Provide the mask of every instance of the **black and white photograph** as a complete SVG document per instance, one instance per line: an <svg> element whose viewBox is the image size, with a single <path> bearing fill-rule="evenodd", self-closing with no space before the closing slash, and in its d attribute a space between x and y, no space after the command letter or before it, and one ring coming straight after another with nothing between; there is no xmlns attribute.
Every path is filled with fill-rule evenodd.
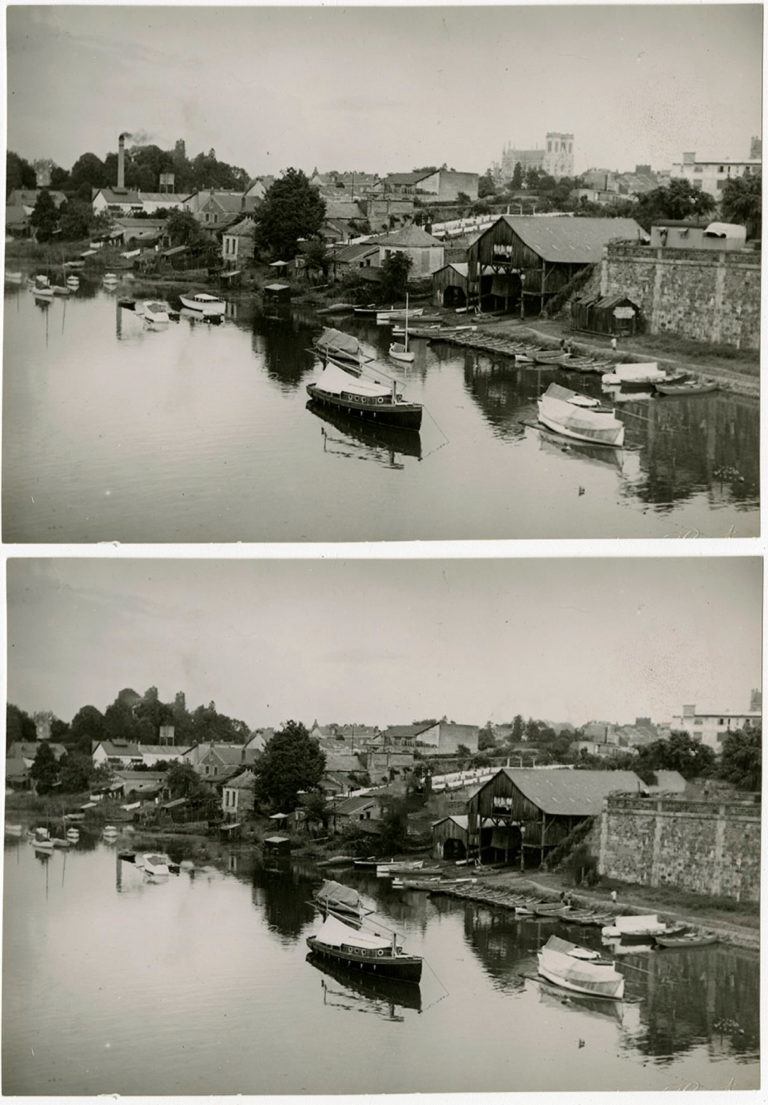
<svg viewBox="0 0 768 1105"><path fill-rule="evenodd" d="M762 4L683 5L245 6L12 5L7 8L7 128L2 520L4 540L13 544L304 542L599 538L750 538L759 534L759 413Z"/></svg>
<svg viewBox="0 0 768 1105"><path fill-rule="evenodd" d="M2 1089L5 1096L319 1095L562 1091L573 1096L605 1091L758 1090L762 559L725 556L390 559L10 558L7 563L8 681L3 927Z"/></svg>

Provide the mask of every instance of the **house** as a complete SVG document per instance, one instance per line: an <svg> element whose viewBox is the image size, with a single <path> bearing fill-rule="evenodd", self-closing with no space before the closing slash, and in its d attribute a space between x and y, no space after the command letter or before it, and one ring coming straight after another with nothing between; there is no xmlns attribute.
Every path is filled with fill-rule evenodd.
<svg viewBox="0 0 768 1105"><path fill-rule="evenodd" d="M404 745L411 746L415 745L418 736L430 726L423 722L409 725L404 725L388 726L384 731L382 738L382 743L384 746L395 745Z"/></svg>
<svg viewBox="0 0 768 1105"><path fill-rule="evenodd" d="M255 253L255 245L256 229L253 220L249 217L245 217L225 229L222 235L222 245L221 249L222 257L225 267L229 269L238 269L253 262Z"/></svg>
<svg viewBox="0 0 768 1105"><path fill-rule="evenodd" d="M25 207L19 204L6 204L5 213L5 229L6 237L18 238L18 239L30 237L32 230L30 219L30 215L26 211Z"/></svg>
<svg viewBox="0 0 768 1105"><path fill-rule="evenodd" d="M187 762L191 762L194 769L204 780L216 784L235 774L236 770L243 764L243 745L227 744L221 744L211 744L196 747L201 750L195 754L192 760L187 759L195 750L191 750L184 758Z"/></svg>
<svg viewBox="0 0 768 1105"><path fill-rule="evenodd" d="M426 232L423 228L411 225L377 238L379 249L379 267L392 253L404 253L413 261L409 276L413 279L430 275L443 267L445 247L443 243Z"/></svg>
<svg viewBox="0 0 768 1105"><path fill-rule="evenodd" d="M124 741L104 741L96 742L93 747L91 757L95 767L105 765L115 768L127 768L143 764L143 760L139 743Z"/></svg>
<svg viewBox="0 0 768 1105"><path fill-rule="evenodd" d="M275 176L264 176L253 180L244 194L243 199L243 210L249 212L253 212L260 204L264 199L269 189L275 181Z"/></svg>
<svg viewBox="0 0 768 1105"><path fill-rule="evenodd" d="M412 771L414 763L414 755L412 750L408 748L384 748L379 750L371 749L365 753L364 757L367 771L373 785L390 783L394 778L402 777Z"/></svg>
<svg viewBox="0 0 768 1105"><path fill-rule="evenodd" d="M42 191L47 191L54 203L57 209L67 202L67 197L63 192L46 188L47 189L40 188L36 189L16 189L12 190L6 202L10 205L15 206L20 206L26 209L27 214L31 214Z"/></svg>
<svg viewBox="0 0 768 1105"><path fill-rule="evenodd" d="M399 194L415 195L418 181L425 177L424 171L405 173L390 173L384 178L376 182L371 189L373 193L386 195L390 194L401 195Z"/></svg>
<svg viewBox="0 0 768 1105"><path fill-rule="evenodd" d="M274 735L274 728L264 728L256 730L252 733L250 738L243 748L243 762L247 764L253 764Z"/></svg>
<svg viewBox="0 0 768 1105"><path fill-rule="evenodd" d="M238 821L253 813L255 805L256 776L251 770L247 769L226 780L222 788L221 808L226 820L231 821Z"/></svg>
<svg viewBox="0 0 768 1105"><path fill-rule="evenodd" d="M701 190L719 201L725 186L729 181L755 175L761 173L762 163L760 158L748 158L740 161L721 158L708 160L696 159L696 152L685 152L682 156L682 161L671 165L671 178L687 180L694 189Z"/></svg>
<svg viewBox="0 0 768 1105"><path fill-rule="evenodd" d="M419 732L417 739L417 744L425 755L439 755L456 753L462 745L472 753L478 751L479 730L478 726L452 723L444 719Z"/></svg>
<svg viewBox="0 0 768 1105"><path fill-rule="evenodd" d="M417 193L427 193L428 197L427 202L438 202L455 201L462 193L471 200L476 200L478 196L479 175L475 173L460 172L444 169L439 169L434 172L420 177L416 183Z"/></svg>
<svg viewBox="0 0 768 1105"><path fill-rule="evenodd" d="M5 768L6 787L16 790L24 790L29 789L31 781L30 772L30 766L25 758L18 756L14 756L6 755Z"/></svg>
<svg viewBox="0 0 768 1105"><path fill-rule="evenodd" d="M333 813L334 821L337 830L340 831L350 825L362 822L380 821L382 812L381 800L374 795L361 795L342 799L335 805Z"/></svg>
<svg viewBox="0 0 768 1105"><path fill-rule="evenodd" d="M153 767L159 762L163 761L169 763L182 762L188 749L188 746L161 745L149 745L139 744L139 750L142 758L142 762L148 767Z"/></svg>
<svg viewBox="0 0 768 1105"><path fill-rule="evenodd" d="M489 227L475 236L468 250L468 292L470 300L485 308L502 307L506 309L520 305L521 317L528 311L541 312L549 300L570 282L575 275L587 266L601 262L604 247L613 240L640 242L646 238L644 230L633 218L586 218L550 215L540 216L522 216L502 215Z"/></svg>
<svg viewBox="0 0 768 1105"><path fill-rule="evenodd" d="M158 244L168 245L169 241L167 234L167 223L165 219L138 218L129 216L122 216L115 219L115 223L110 235L110 241L121 241L125 245L130 247L141 246L152 246Z"/></svg>
<svg viewBox="0 0 768 1105"><path fill-rule="evenodd" d="M131 215L144 210L138 190L110 188L93 189L91 204L94 214Z"/></svg>
<svg viewBox="0 0 768 1105"><path fill-rule="evenodd" d="M466 307L468 299L468 271L469 267L467 262L453 262L443 266L432 274L433 302L437 305L449 308Z"/></svg>
<svg viewBox="0 0 768 1105"><path fill-rule="evenodd" d="M237 221L244 211L244 194L237 192L209 191L195 193L184 201L184 207L191 212L204 229L214 232L222 230Z"/></svg>
<svg viewBox="0 0 768 1105"><path fill-rule="evenodd" d="M183 209L187 196L173 193L155 192L147 192L139 191L139 197L143 210L146 214L151 216L159 210L164 210L171 211Z"/></svg>
<svg viewBox="0 0 768 1105"><path fill-rule="evenodd" d="M326 750L326 771L348 774L364 773L366 769L364 763L358 755L349 751L340 751L330 748Z"/></svg>
<svg viewBox="0 0 768 1105"><path fill-rule="evenodd" d="M34 761L42 744L37 742L16 741L11 744L6 754L9 759L21 758L30 768ZM46 744L53 754L58 762L67 752L65 746L59 743L46 740Z"/></svg>
<svg viewBox="0 0 768 1105"><path fill-rule="evenodd" d="M721 710L708 713L697 711L695 705L684 705L680 715L673 716L671 723L671 730L685 732L719 753L722 749L722 744L729 734L733 732L758 728L761 723L761 710L750 710L742 712L732 712L728 710Z"/></svg>
<svg viewBox="0 0 768 1105"><path fill-rule="evenodd" d="M483 859L505 859L520 857L521 866L529 859L540 864L551 851L584 820L599 816L608 794L622 793L639 794L646 786L634 772L560 769L523 769L503 768L473 791L467 803L469 853Z"/></svg>
<svg viewBox="0 0 768 1105"><path fill-rule="evenodd" d="M118 770L115 774L113 784L120 784L118 793L122 794L125 798L133 798L150 799L155 798L162 794L166 787L167 777L165 772Z"/></svg>

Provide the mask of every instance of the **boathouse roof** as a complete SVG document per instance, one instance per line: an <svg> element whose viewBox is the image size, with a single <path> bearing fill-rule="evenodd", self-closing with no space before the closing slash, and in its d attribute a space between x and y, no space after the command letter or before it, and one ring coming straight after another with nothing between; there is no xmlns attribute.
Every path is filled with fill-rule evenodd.
<svg viewBox="0 0 768 1105"><path fill-rule="evenodd" d="M496 779L505 775L528 800L546 814L565 816L594 816L600 813L605 798L612 793L637 793L646 788L639 777L632 771L549 769L522 769L502 768L497 774L477 787L470 796L470 802L486 787L492 787Z"/></svg>
<svg viewBox="0 0 768 1105"><path fill-rule="evenodd" d="M644 240L647 236L640 224L633 218L586 218L555 216L524 216L502 215L499 220L480 234L477 238L492 234L499 221L506 223L525 245L545 261L554 263L577 264L595 263L601 259L603 248L610 240Z"/></svg>

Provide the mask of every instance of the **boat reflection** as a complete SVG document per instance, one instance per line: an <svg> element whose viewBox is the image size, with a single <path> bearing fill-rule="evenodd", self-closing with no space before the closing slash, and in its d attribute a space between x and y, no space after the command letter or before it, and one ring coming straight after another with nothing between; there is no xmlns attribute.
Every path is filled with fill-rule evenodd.
<svg viewBox="0 0 768 1105"><path fill-rule="evenodd" d="M401 1011L407 1009L421 1012L421 991L418 983L367 975L329 962L310 952L306 957L306 961L328 979L322 978L323 1004L360 1013L374 1014L391 1021L401 1021L405 1019ZM331 980L335 985L331 985L327 979Z"/></svg>
<svg viewBox="0 0 768 1105"><path fill-rule="evenodd" d="M534 423L525 423L536 429L539 434L541 451L550 454L570 455L591 464L596 464L602 467L613 467L621 472L623 465L623 451L621 447L598 446L565 437Z"/></svg>
<svg viewBox="0 0 768 1105"><path fill-rule="evenodd" d="M329 433L325 426L321 427L323 442L323 451L352 459L372 461L393 469L404 469L401 457L414 457L421 460L421 439L417 430L381 426L333 411L310 400L306 405L307 410L340 432L342 437Z"/></svg>

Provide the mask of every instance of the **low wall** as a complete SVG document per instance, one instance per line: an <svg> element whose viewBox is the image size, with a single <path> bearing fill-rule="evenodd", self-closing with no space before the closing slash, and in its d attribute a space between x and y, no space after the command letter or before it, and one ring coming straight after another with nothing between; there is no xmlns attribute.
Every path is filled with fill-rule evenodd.
<svg viewBox="0 0 768 1105"><path fill-rule="evenodd" d="M650 334L671 333L684 338L748 349L758 349L760 342L760 253L748 251L737 252L671 249L616 243L605 246L600 271L600 290L602 295L623 294L640 306L647 330Z"/></svg>
<svg viewBox="0 0 768 1105"><path fill-rule="evenodd" d="M744 802L714 803L668 798L629 797L608 797L604 805L600 821L599 872L607 877L651 887L667 885L693 893L731 898L737 901L758 901L760 892L760 804Z"/></svg>

